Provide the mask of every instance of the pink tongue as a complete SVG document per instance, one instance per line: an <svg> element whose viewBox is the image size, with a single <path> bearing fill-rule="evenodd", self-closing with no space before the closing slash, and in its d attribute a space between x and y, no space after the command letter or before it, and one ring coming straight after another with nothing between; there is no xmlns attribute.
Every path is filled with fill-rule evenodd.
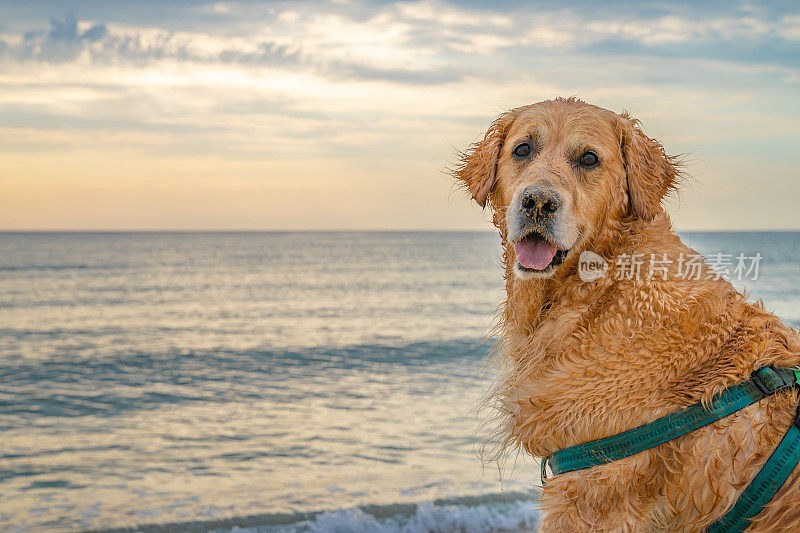
<svg viewBox="0 0 800 533"><path fill-rule="evenodd" d="M515 252L518 261L523 267L538 270L544 270L551 263L557 252L556 248L544 240L525 239L522 241L515 243Z"/></svg>

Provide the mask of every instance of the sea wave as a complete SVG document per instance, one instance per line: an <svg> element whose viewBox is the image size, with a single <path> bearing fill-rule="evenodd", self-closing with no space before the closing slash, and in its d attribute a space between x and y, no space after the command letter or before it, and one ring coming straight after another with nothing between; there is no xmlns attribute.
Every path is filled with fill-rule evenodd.
<svg viewBox="0 0 800 533"><path fill-rule="evenodd" d="M381 369L386 372L396 371L396 367L426 368L467 359L469 371L479 366L481 360L491 348L491 343L476 338L449 341L400 343L393 345L366 344L337 347L233 350L223 349L190 351L165 349L148 352L112 351L98 358L93 352L83 356L67 352L46 358L35 358L0 354L0 380L11 384L0 392L0 420L12 427L29 424L29 416L43 417L114 416L129 411L189 403L250 401L275 393L275 387L281 385L280 396L291 400L291 392L283 390L282 385L301 375L305 378L358 371ZM61 335L60 331L41 333L0 328L0 335L22 338ZM227 387L227 383L238 383L236 388ZM75 336L75 332L65 332L65 336Z"/></svg>
<svg viewBox="0 0 800 533"><path fill-rule="evenodd" d="M98 530L91 533L119 533L135 531L145 533L188 532L240 533L510 533L536 531L539 520L538 492L510 492L448 499L408 504L374 505L310 513L269 514L209 521L146 525L122 529Z"/></svg>

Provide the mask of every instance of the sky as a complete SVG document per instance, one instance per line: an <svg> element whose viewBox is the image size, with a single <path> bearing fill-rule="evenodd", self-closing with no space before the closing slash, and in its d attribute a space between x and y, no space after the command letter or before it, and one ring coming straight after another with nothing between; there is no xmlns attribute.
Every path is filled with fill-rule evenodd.
<svg viewBox="0 0 800 533"><path fill-rule="evenodd" d="M678 230L800 229L800 5L795 2L605 2L600 9L595 2L445 2L253 2L0 0L0 230L123 230L213 229L272 230L367 229L472 230L489 228L490 215L473 204L447 173L460 150L483 134L494 116L506 109L560 96L574 96L618 112L626 110L641 120L647 134L660 140L670 154L685 154L689 178L669 209Z"/></svg>

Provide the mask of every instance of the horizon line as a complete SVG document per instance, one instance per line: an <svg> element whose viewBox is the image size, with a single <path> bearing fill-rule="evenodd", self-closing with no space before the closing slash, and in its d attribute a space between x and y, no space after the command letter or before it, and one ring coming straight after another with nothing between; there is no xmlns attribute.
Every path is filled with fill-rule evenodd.
<svg viewBox="0 0 800 533"><path fill-rule="evenodd" d="M0 234L67 233L208 233L495 233L496 229L492 228L482 229L465 229L443 228L410 229L404 228L397 229L379 228L356 229L352 228L332 229L282 229L268 228L264 229L220 228L203 229L185 228L159 229L138 229L126 228L104 229L6 229L0 228ZM677 233L795 233L800 232L800 228L754 229L704 229L691 228L687 229L673 229Z"/></svg>

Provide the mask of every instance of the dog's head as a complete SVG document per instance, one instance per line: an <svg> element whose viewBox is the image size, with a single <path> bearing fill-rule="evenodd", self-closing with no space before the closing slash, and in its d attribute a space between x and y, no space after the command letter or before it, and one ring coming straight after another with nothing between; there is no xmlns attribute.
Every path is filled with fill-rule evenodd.
<svg viewBox="0 0 800 533"><path fill-rule="evenodd" d="M522 279L551 276L565 260L570 252L588 244L611 223L635 217L649 222L662 211L661 200L675 185L677 171L673 159L666 155L661 145L640 131L637 120L573 99L556 99L518 108L502 114L495 120L483 138L466 152L455 175L466 185L475 201L483 207L488 203L495 212L495 220L513 253L514 272Z"/></svg>

